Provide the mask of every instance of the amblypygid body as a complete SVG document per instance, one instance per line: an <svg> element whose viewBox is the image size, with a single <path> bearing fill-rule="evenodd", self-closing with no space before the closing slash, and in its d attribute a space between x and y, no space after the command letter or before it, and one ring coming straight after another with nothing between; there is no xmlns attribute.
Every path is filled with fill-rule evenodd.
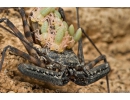
<svg viewBox="0 0 130 100"><path fill-rule="evenodd" d="M82 86L91 84L92 83L107 75L109 73L110 69L109 63L107 62L106 58L98 49L87 35L83 29L79 28L76 33L75 35L74 33L74 29L72 25L67 29L67 25L61 18L65 19L64 18L64 14L63 13L59 14L57 8L45 8L39 12L37 13L32 12L30 16L31 20L31 25L36 38L34 39L32 37L32 32L31 32L26 19L25 13L23 8L19 8L19 11L22 18L24 30L24 36L10 20L6 18L2 18L0 19L0 23L4 22L12 31L8 30L6 27L2 26L1 27L9 32L19 38L25 47L28 53L28 54L16 48L9 45L4 48L2 54L2 58L0 64L0 68L2 68L2 66L4 59L5 53L8 49L15 54L22 57L27 60L33 64L20 64L18 67L19 71L28 76L29 76L49 82L56 85L64 85L68 83L70 81L72 81L77 84ZM79 53L77 57L74 53L73 54L72 48L76 41L77 42L81 37L82 32L87 37L94 46L97 51L99 52L100 56L92 61L88 63L85 63L83 54L82 50L83 50L81 41L78 42L78 51ZM36 40L40 40L39 41L41 45L41 48L38 49L34 47L35 40ZM94 67L99 61L104 60L104 63ZM60 25L59 27L55 22L54 24L52 19L56 20L57 24L59 21ZM47 17L44 16L52 16L54 17L47 19L43 19ZM79 21L78 9L77 7L77 18ZM66 59L70 59L70 57L72 57L72 59L67 61ZM80 27L79 22L78 20L78 27ZM56 61L56 57L60 59ZM42 59L38 58L40 57L44 58ZM41 9L42 8L38 8L36 9ZM39 20L43 20L44 21L39 21ZM73 55L73 56L70 56L70 54ZM68 41L65 43L63 42ZM41 13L41 15L38 14Z"/></svg>

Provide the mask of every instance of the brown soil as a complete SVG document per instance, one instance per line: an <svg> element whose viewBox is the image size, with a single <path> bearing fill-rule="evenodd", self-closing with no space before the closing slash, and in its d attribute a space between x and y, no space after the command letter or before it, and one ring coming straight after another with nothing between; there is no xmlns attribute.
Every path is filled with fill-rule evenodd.
<svg viewBox="0 0 130 100"><path fill-rule="evenodd" d="M113 92L130 92L130 38L130 8L80 8L80 23L81 27L83 27L87 33L94 42L101 52L106 55L109 62L111 66L111 72L109 73L110 91ZM16 93L19 92L38 92L36 93L43 92L76 92L107 92L106 81L105 77L90 85L86 86L79 86L71 82L64 86L55 86L51 84L28 77L20 73L17 69L18 64L23 63L29 63L23 59L17 56L15 56L7 52L6 55L2 69L0 73L0 92L12 92ZM3 48L8 45L10 45L15 47L25 52L26 52L25 48L19 40L19 39L12 35L8 32L1 28L0 29L0 52L2 52ZM98 52L97 52L88 40L84 37L83 42L83 47L85 58L85 60L89 61L94 59L99 56ZM18 12L12 9L10 9L8 14L6 13L1 12L0 14L0 18L4 17L5 16L11 20L22 33L23 31L21 18ZM76 15L75 8L63 8L66 12L66 18L68 22L69 23L73 23L76 27ZM28 8L26 8L26 12L28 15L31 10ZM4 22L1 24L5 26ZM77 50L75 46L74 49L76 49Z"/></svg>

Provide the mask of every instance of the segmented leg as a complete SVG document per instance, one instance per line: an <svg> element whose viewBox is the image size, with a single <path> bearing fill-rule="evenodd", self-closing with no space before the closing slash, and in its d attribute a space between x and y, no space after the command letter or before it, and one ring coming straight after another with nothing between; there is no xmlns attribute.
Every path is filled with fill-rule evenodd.
<svg viewBox="0 0 130 100"><path fill-rule="evenodd" d="M65 16L64 11L60 6L58 10L61 15L61 16L63 19L64 22L66 20Z"/></svg>
<svg viewBox="0 0 130 100"><path fill-rule="evenodd" d="M92 69L96 64L105 59L106 59L105 55L100 55L100 56L89 63L87 64L83 67L84 71L85 71L89 72L86 70Z"/></svg>
<svg viewBox="0 0 130 100"><path fill-rule="evenodd" d="M95 48L99 53L102 57L102 53L100 51L93 42L85 32L82 28L82 31L84 34L89 40ZM106 77L107 87L108 93L110 93L109 81L108 76L106 73ZM108 63L106 57L104 60L104 63ZM109 66L110 68L110 65Z"/></svg>
<svg viewBox="0 0 130 100"><path fill-rule="evenodd" d="M83 28L81 28L83 33L88 39L94 47L98 52L101 56L102 54L99 49L98 49L94 43L85 32ZM105 58L104 60L106 62L107 62Z"/></svg>
<svg viewBox="0 0 130 100"><path fill-rule="evenodd" d="M29 42L28 41L22 34L14 25L10 20L6 18L2 18L1 20L0 18L0 24L1 22L5 22L5 23L14 33L14 34L20 38L21 38L27 42L28 44ZM37 58L37 54L35 50L32 49L32 48L22 41L21 41L24 45L29 54Z"/></svg>
<svg viewBox="0 0 130 100"><path fill-rule="evenodd" d="M1 25L0 26L0 27L4 29L10 33L11 34L17 37L21 40L21 42L26 44L27 45L31 48L35 50L38 54L39 56L43 56L47 61L49 61L48 57L42 52L41 52L36 48L31 45L27 40L25 37L24 39L24 37L21 33L17 33L17 34L13 32L5 27ZM0 20L2 20L1 18Z"/></svg>
<svg viewBox="0 0 130 100"><path fill-rule="evenodd" d="M41 67L45 67L44 63L43 63L38 59L34 58L34 57L27 54L21 51L14 47L10 46L6 46L3 50L2 54L2 58L0 64L0 70L1 70L4 59L6 51L9 49L9 51L10 51L14 54L23 58L36 65Z"/></svg>
<svg viewBox="0 0 130 100"><path fill-rule="evenodd" d="M79 45L78 45L78 55L80 62L84 62L83 49L82 49L82 40L81 39L79 40ZM102 57L102 53L99 51L99 49L96 47L96 45L93 43L93 41L89 38L89 36L85 33L85 31L82 29L83 34L84 33L85 36L89 39L90 42L92 43L92 44ZM106 73L107 89L108 89L108 93L110 92L110 87L109 87L109 80L108 80L108 77ZM78 23L78 27L80 27L80 24L79 24L79 13L78 13L78 7L76 7L76 10L77 10L77 23ZM104 63L106 63L107 64L107 61L106 58L104 59ZM91 65L91 64L90 65ZM110 66L109 66L110 67ZM110 68L109 68L110 69Z"/></svg>
<svg viewBox="0 0 130 100"><path fill-rule="evenodd" d="M23 8L19 8L19 12L22 18L23 25L24 31L25 36L26 38L29 42L29 43L33 45L33 39L32 38L30 29L28 24L27 21L24 9Z"/></svg>
<svg viewBox="0 0 130 100"><path fill-rule="evenodd" d="M84 65L85 64L84 59L83 51L82 42L82 37L78 42L78 57L81 64L82 65ZM78 28L80 28L79 17L78 7L76 7L77 15L77 22Z"/></svg>

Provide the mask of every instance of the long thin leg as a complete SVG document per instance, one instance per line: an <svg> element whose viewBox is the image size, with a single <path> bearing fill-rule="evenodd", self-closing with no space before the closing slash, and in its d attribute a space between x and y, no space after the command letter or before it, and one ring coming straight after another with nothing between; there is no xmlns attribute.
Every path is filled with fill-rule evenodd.
<svg viewBox="0 0 130 100"><path fill-rule="evenodd" d="M100 55L99 57L90 62L91 63L86 64L84 68L86 68L88 70L93 68L96 64L105 59L106 59L105 55Z"/></svg>
<svg viewBox="0 0 130 100"><path fill-rule="evenodd" d="M84 65L85 64L84 59L83 51L82 44L82 37L78 42L78 57L81 64ZM80 27L79 18L79 14L78 9L80 8L76 7L77 15L77 24L79 29Z"/></svg>
<svg viewBox="0 0 130 100"><path fill-rule="evenodd" d="M83 49L82 49L82 40L81 39L79 40L79 45L78 45L78 56L81 62L84 62ZM100 56L103 56L102 53L99 51L99 49L97 48L96 45L93 43L93 41L89 38L89 36L86 34L82 28L82 31L84 34L86 36L95 48L99 52ZM109 87L109 79L108 79L108 75L106 75L106 81L107 81L107 89L108 89L108 93L110 92L110 87ZM78 7L76 7L76 10L77 10L77 21L78 21L78 27L80 27L80 24L79 24L79 13L78 13ZM107 63L106 57L104 60L105 63ZM90 65L91 65L91 64ZM92 66L91 66L92 67Z"/></svg>
<svg viewBox="0 0 130 100"><path fill-rule="evenodd" d="M25 37L26 37L30 44L33 44L33 39L32 38L30 29L28 24L27 21L24 9L23 8L19 8L19 12L22 18L22 19L24 30Z"/></svg>
<svg viewBox="0 0 130 100"><path fill-rule="evenodd" d="M102 54L99 49L98 49L94 43L85 32L83 28L81 28L83 33L84 33L84 34L88 39L98 52L101 56ZM105 59L104 60L106 63Z"/></svg>
<svg viewBox="0 0 130 100"><path fill-rule="evenodd" d="M14 25L10 20L6 18L2 18L1 20L0 18L0 24L1 22L5 22L5 23L15 34L16 35L20 38L21 38L27 42L30 43L28 41L22 34ZM37 57L37 54L35 50L34 50L25 43L22 41L21 41L25 47L29 54L35 57Z"/></svg>
<svg viewBox="0 0 130 100"><path fill-rule="evenodd" d="M105 59L106 59L105 55L100 55L100 56L87 64L87 67L88 65L91 70L96 64Z"/></svg>
<svg viewBox="0 0 130 100"><path fill-rule="evenodd" d="M85 32L82 28L82 31L84 34L89 40L98 52L99 52L100 56L103 56L101 52L100 51L93 42ZM109 80L108 75L106 75L107 88L108 92L109 93L110 93ZM105 63L107 63L107 59L105 59L107 58L103 59Z"/></svg>
<svg viewBox="0 0 130 100"><path fill-rule="evenodd" d="M1 70L4 59L6 51L9 49L9 51L10 51L14 54L18 56L20 56L32 63L36 65L41 67L45 67L44 63L43 63L38 59L34 58L34 57L27 54L21 51L16 48L9 45L7 46L3 49L1 62L0 63L0 70Z"/></svg>
<svg viewBox="0 0 130 100"><path fill-rule="evenodd" d="M27 21L24 9L23 8L19 8L15 7L17 8L13 7L1 7L0 10L10 9L9 8L19 9L19 13L20 13L22 19L24 32L25 36L31 45L32 43L33 45L33 38L32 40L30 29L28 24Z"/></svg>
<svg viewBox="0 0 130 100"><path fill-rule="evenodd" d="M64 11L60 6L58 10L60 12L61 16L63 19L64 22L66 20L65 16Z"/></svg>
<svg viewBox="0 0 130 100"><path fill-rule="evenodd" d="M38 49L34 47L29 43L28 44L28 40L27 42L24 38L22 38L18 35L14 33L10 30L0 24L0 27L7 31L13 35L17 37L22 41L32 48L36 51L38 51L36 52L42 56L43 52L42 54Z"/></svg>
<svg viewBox="0 0 130 100"><path fill-rule="evenodd" d="M42 56L48 61L49 61L48 57L42 52L38 50L38 49L34 47L29 43L28 44L28 40L27 42L24 38L22 38L18 35L14 33L10 30L0 24L0 27L4 29L13 35L19 38L21 41L25 43L29 46L31 46L29 47L33 49L39 54L37 55Z"/></svg>

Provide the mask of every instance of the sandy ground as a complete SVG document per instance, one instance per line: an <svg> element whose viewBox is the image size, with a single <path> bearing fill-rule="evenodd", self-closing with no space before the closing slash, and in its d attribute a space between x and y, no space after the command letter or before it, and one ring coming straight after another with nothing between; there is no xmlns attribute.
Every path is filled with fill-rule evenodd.
<svg viewBox="0 0 130 100"><path fill-rule="evenodd" d="M102 53L106 55L109 62L111 66L111 72L107 75L109 76L110 88L110 92L130 92L130 15L130 8L80 8L80 24L91 38ZM0 73L0 92L5 93L29 92L36 92L34 93L44 92L48 93L49 92L65 92L69 93L76 92L80 93L89 92L93 93L96 92L100 92L102 93L107 92L106 82L106 78L105 77L90 85L86 86L79 86L71 82L64 86L57 86L34 79L26 76L20 73L17 69L18 64L23 63L29 63L23 59L17 56L12 55L7 52L6 55L2 69ZM26 52L25 48L19 40L19 39L12 35L6 31L4 29L0 28L0 52L2 52L3 48L8 45L14 46L23 51ZM98 52L97 52L88 40L84 37L83 40L83 47L85 59L89 61L94 59L99 56ZM14 9L10 9L8 14L7 14L3 12L0 13L0 18L4 17L5 16L11 20L22 33L23 31L21 19L21 18L18 12L13 10ZM69 24L73 23L76 28L76 15L75 8L64 8L66 16L66 18ZM26 12L28 15L31 10L28 8L26 8ZM76 45L74 48L75 52L76 50ZM6 25L2 23L2 25L4 25L5 26ZM1 60L1 56L0 54L0 58Z"/></svg>

